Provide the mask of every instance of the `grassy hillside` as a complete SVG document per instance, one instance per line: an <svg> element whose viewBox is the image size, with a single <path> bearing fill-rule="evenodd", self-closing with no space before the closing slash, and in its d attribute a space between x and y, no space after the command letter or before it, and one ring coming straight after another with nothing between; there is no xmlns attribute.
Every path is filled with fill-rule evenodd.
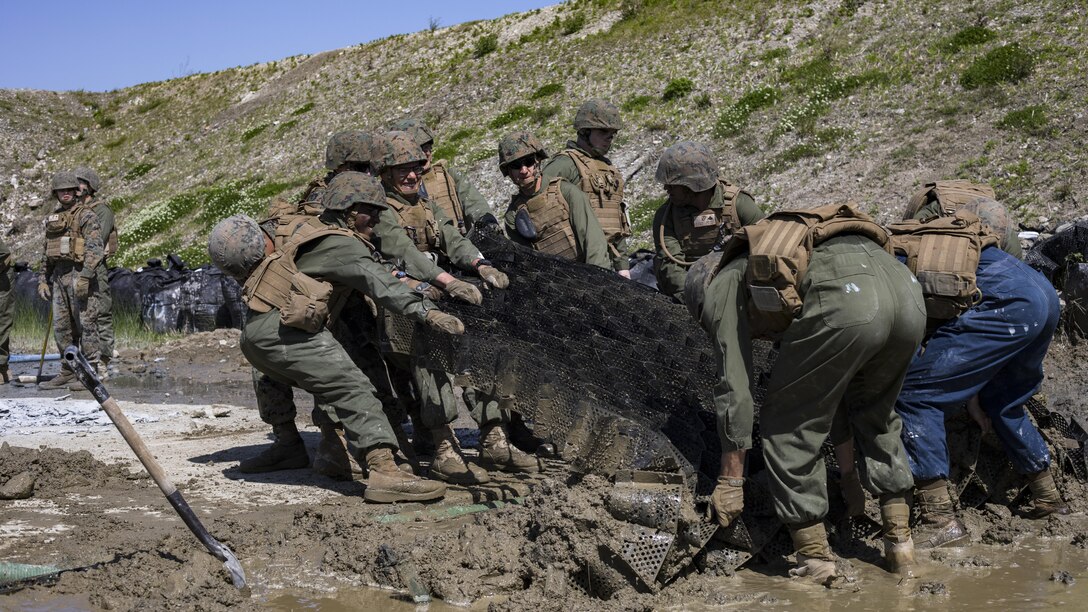
<svg viewBox="0 0 1088 612"><path fill-rule="evenodd" d="M961 177L990 182L1026 227L1047 230L1085 210L1087 110L1088 10L1080 0L879 1L823 1L577 0L537 11L388 38L334 51L142 85L106 93L0 90L0 228L23 260L40 258L40 224L47 208L49 174L84 163L99 170L123 232L118 264L137 266L146 258L175 250L196 264L207 260L203 239L216 220L238 211L258 214L274 194L294 192L320 171L327 135L349 127L378 128L404 116L423 116L438 130L437 151L467 173L498 210L512 190L496 169L495 144L512 129L533 129L553 152L574 134L570 125L576 105L588 97L607 97L622 106L628 127L620 133L611 157L633 177L627 201L642 242L663 191L652 180L658 154L677 139L705 140L719 153L724 176L746 187L765 208L814 205L849 198L887 220L899 214L911 192L927 179Z"/></svg>

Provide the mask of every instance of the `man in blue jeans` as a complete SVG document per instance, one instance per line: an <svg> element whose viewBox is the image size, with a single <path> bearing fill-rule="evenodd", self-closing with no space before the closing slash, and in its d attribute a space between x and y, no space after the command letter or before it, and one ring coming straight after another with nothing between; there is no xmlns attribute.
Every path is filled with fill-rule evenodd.
<svg viewBox="0 0 1088 612"><path fill-rule="evenodd" d="M922 520L915 539L918 548L941 546L967 537L965 525L955 517L948 488L949 456L944 422L946 414L966 405L972 416L984 429L991 427L1002 443L1011 462L1020 473L1027 476L1035 505L1027 514L1031 519L1070 512L1068 506L1062 501L1051 474L1049 449L1024 410L1024 403L1039 389L1043 376L1042 363L1059 319L1059 301L1053 286L1037 271L993 245L981 250L975 278L982 300L959 315L935 327L912 361L895 408L903 421L902 437L916 485L915 498Z"/></svg>

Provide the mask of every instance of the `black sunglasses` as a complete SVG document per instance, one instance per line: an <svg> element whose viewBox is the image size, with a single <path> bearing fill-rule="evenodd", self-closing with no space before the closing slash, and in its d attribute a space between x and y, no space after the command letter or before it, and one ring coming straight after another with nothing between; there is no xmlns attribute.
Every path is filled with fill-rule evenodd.
<svg viewBox="0 0 1088 612"><path fill-rule="evenodd" d="M527 157L520 158L511 162L507 165L507 169L519 170L524 167L528 167L531 168L537 164L537 160L535 156L525 156Z"/></svg>

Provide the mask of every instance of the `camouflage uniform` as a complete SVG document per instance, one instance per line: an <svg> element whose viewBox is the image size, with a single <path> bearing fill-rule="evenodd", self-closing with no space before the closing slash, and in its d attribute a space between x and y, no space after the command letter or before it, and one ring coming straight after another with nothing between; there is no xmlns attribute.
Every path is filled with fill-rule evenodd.
<svg viewBox="0 0 1088 612"><path fill-rule="evenodd" d="M103 263L105 255L102 230L97 216L90 207L77 203L70 206L59 204L46 219L47 236L42 277L51 287L53 305L54 336L59 352L71 345L77 345L92 364L96 366L101 358L97 327L97 296L100 291L97 270ZM88 296L77 296L77 284L82 278L89 286ZM67 176L78 188L78 181L72 173L58 173ZM53 229L63 224L68 228L58 235ZM53 253L54 248L67 249L68 253ZM75 252L82 241L82 257ZM66 365L62 364L62 375L70 372ZM68 246L55 247L66 242Z"/></svg>
<svg viewBox="0 0 1088 612"><path fill-rule="evenodd" d="M665 185L681 185L697 193L713 189L713 195L706 210L698 210L694 207L677 205L668 199L655 213L652 229L655 248L654 269L659 291L682 303L685 278L688 267L716 247L720 248L739 226L751 224L764 217L751 195L720 179L717 165L709 149L704 145L692 142L680 142L665 151L658 167L656 180Z"/></svg>
<svg viewBox="0 0 1088 612"><path fill-rule="evenodd" d="M8 246L0 238L0 384L6 384L9 380L8 362L10 353L9 338L14 316L14 258Z"/></svg>
<svg viewBox="0 0 1088 612"><path fill-rule="evenodd" d="M626 206L623 202L624 181L619 171L605 155L587 150L576 141L568 141L566 148L548 161L542 168L544 185L559 176L583 191L608 239L610 255L615 270L620 271L628 270L630 266L626 251L625 240L630 234L630 228L626 216ZM580 134L583 130L594 129L618 130L623 128L618 109L606 100L592 99L583 104L575 116L574 127ZM600 168L593 176L583 176L583 168L588 168L587 163Z"/></svg>

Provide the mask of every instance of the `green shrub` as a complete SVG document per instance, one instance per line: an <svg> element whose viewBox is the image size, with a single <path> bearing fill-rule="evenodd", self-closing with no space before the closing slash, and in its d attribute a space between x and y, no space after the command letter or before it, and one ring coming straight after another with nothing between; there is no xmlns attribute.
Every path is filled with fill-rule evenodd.
<svg viewBox="0 0 1088 612"><path fill-rule="evenodd" d="M109 200L108 205L112 211L116 213L121 211L127 208L129 202L126 198L122 197L116 197Z"/></svg>
<svg viewBox="0 0 1088 612"><path fill-rule="evenodd" d="M135 109L137 113L145 114L157 108L166 102L166 100L162 98L155 98L157 99L152 99L137 106Z"/></svg>
<svg viewBox="0 0 1088 612"><path fill-rule="evenodd" d="M736 135L745 127L751 114L758 110L772 106L781 100L782 94L777 88L767 86L755 89L748 92L723 112L716 123L714 129L715 136L724 137Z"/></svg>
<svg viewBox="0 0 1088 612"><path fill-rule="evenodd" d="M648 95L633 95L621 104L621 109L626 112L632 112L644 108L652 102L654 98Z"/></svg>
<svg viewBox="0 0 1088 612"><path fill-rule="evenodd" d="M156 164L148 162L144 162L136 165L129 169L123 177L127 180L133 180L142 177L156 167Z"/></svg>
<svg viewBox="0 0 1088 612"><path fill-rule="evenodd" d="M311 101L292 111L291 115L298 116L306 113L312 110L315 106L314 102Z"/></svg>
<svg viewBox="0 0 1088 612"><path fill-rule="evenodd" d="M475 41L472 53L473 57L477 58L481 58L497 50L498 48L498 35L493 33L482 36Z"/></svg>
<svg viewBox="0 0 1088 612"><path fill-rule="evenodd" d="M940 45L941 50L951 53L957 53L967 47L979 45L988 42L996 37L996 33L982 26L970 26L960 30L943 41Z"/></svg>
<svg viewBox="0 0 1088 612"><path fill-rule="evenodd" d="M962 74L959 81L960 85L966 89L971 90L984 86L994 85L1005 82L1012 83L1018 82L1029 76L1033 70L1035 61L1032 53L1021 48L1018 43L1013 43L992 50L974 62Z"/></svg>
<svg viewBox="0 0 1088 612"><path fill-rule="evenodd" d="M783 68L781 75L782 81L795 87L801 91L806 91L814 88L832 78L838 70L827 56L820 56L797 66Z"/></svg>
<svg viewBox="0 0 1088 612"><path fill-rule="evenodd" d="M297 126L298 120L293 119L282 123L277 127L276 134L282 134Z"/></svg>
<svg viewBox="0 0 1088 612"><path fill-rule="evenodd" d="M116 139L108 142L104 143L104 147L111 150L121 146L127 141L127 137L123 135Z"/></svg>
<svg viewBox="0 0 1088 612"><path fill-rule="evenodd" d="M766 51L759 56L760 61L768 63L778 59L783 59L789 56L789 51L786 47L781 47Z"/></svg>
<svg viewBox="0 0 1088 612"><path fill-rule="evenodd" d="M534 112L532 108L525 105L516 105L498 116L489 123L489 126L494 129L499 129L517 121L531 116Z"/></svg>
<svg viewBox="0 0 1088 612"><path fill-rule="evenodd" d="M249 141L256 137L266 130L269 126L269 124L262 124L244 132L241 136L241 141L244 143Z"/></svg>
<svg viewBox="0 0 1088 612"><path fill-rule="evenodd" d="M532 116L536 122L542 124L549 119L557 114L559 110L559 105L545 105L534 110Z"/></svg>
<svg viewBox="0 0 1088 612"><path fill-rule="evenodd" d="M694 101L696 107L701 110L705 110L711 107L712 103L711 98L709 94L704 92L696 97Z"/></svg>
<svg viewBox="0 0 1088 612"><path fill-rule="evenodd" d="M558 83L549 83L538 88L530 97L532 99L539 99L549 97L563 91L564 88L562 84Z"/></svg>
<svg viewBox="0 0 1088 612"><path fill-rule="evenodd" d="M96 109L92 115L93 119L98 127L105 129L112 127L116 124L115 119L107 115L103 109Z"/></svg>
<svg viewBox="0 0 1088 612"><path fill-rule="evenodd" d="M1038 105L1033 105L1021 109L1008 112L997 124L999 128L1019 130L1035 136L1043 136L1049 132L1049 122L1045 108Z"/></svg>
<svg viewBox="0 0 1088 612"><path fill-rule="evenodd" d="M586 22L586 18L584 14L579 12L560 22L560 31L563 36L568 36L581 30L584 26Z"/></svg>
<svg viewBox="0 0 1088 612"><path fill-rule="evenodd" d="M686 97L694 88L694 83L690 79L681 77L671 80L666 86L662 94L663 101L670 101Z"/></svg>

